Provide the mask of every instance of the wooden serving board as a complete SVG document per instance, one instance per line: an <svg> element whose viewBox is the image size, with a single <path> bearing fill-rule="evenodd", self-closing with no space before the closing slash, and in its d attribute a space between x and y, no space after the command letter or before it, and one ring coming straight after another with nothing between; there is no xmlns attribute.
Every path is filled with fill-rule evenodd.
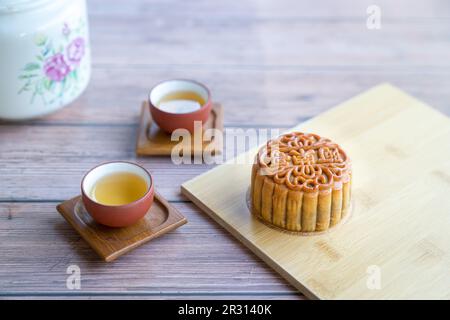
<svg viewBox="0 0 450 320"><path fill-rule="evenodd" d="M345 223L326 234L311 236L291 235L269 228L251 216L246 204L246 192L250 184L251 164L224 164L183 184L181 189L183 193L309 298L330 299L450 299L450 120L445 116L389 84L382 84L292 129L307 132L313 132L332 139L341 145L353 161L353 216ZM253 159L256 149L239 156Z"/></svg>
<svg viewBox="0 0 450 320"><path fill-rule="evenodd" d="M153 120L151 116L149 105L147 101L142 102L140 119L137 136L135 153L140 156L163 155L171 155L173 147L177 145L179 141L171 141L171 135L161 130ZM214 103L208 120L203 125L203 129L216 129L222 132L223 130L223 109L220 103ZM198 147L194 143L195 139L192 140L191 156L202 155L204 151L207 147L211 150L210 154L220 154L222 151L222 146L213 135L208 142L199 143Z"/></svg>
<svg viewBox="0 0 450 320"><path fill-rule="evenodd" d="M155 194L153 204L146 215L136 223L130 226L121 228L112 228L96 223L85 209L80 196L75 197L62 203L57 206L57 210L96 252L104 261L109 262L130 251L138 246L164 234L186 223L186 218L166 200L156 192Z"/></svg>

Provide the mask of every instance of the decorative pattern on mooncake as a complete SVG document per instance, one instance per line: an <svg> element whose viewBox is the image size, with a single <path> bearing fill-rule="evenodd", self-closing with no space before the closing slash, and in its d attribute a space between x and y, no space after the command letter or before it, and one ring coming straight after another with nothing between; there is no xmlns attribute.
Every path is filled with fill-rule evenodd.
<svg viewBox="0 0 450 320"><path fill-rule="evenodd" d="M269 141L259 150L252 168L251 195L251 209L252 213L268 224L288 231L299 232L315 232L324 231L340 222L349 213L351 194L351 163L345 152L335 143L330 140L317 135L298 132L292 132Z"/></svg>

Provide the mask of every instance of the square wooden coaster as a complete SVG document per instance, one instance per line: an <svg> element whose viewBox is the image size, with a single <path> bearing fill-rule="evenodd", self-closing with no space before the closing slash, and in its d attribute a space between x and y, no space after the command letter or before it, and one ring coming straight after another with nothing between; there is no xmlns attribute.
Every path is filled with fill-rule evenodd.
<svg viewBox="0 0 450 320"><path fill-rule="evenodd" d="M140 123L137 136L136 151L136 155L171 155L172 148L180 142L177 141L171 141L171 135L161 130L152 119L149 106L147 101L143 101L141 109ZM214 102L210 117L204 125L205 130L206 129L214 128L223 131L223 109L221 105ZM217 140L213 137L211 141L203 143L203 147L201 150L193 149L193 155L202 154L204 149L209 145L214 144L211 154L220 154L222 151L222 146L217 143Z"/></svg>
<svg viewBox="0 0 450 320"><path fill-rule="evenodd" d="M128 252L142 244L166 233L186 223L187 219L164 199L159 194L155 193L153 204L149 211L142 219L132 226L121 228L111 228L97 223L93 220L84 207L81 196L77 196L58 205L57 210L72 226L82 237L97 253L104 261L109 262Z"/></svg>
<svg viewBox="0 0 450 320"><path fill-rule="evenodd" d="M313 132L332 139L340 144L352 160L352 188L353 212L349 220L333 230L324 234L306 236L292 235L270 228L251 215L247 205L246 193L250 185L252 164L257 148L239 156L236 160L217 167L183 184L181 192L241 241L303 293L309 297L323 299L448 299L450 295L450 227L448 195L450 191L450 122L449 118L396 88L385 84L372 89L294 128L289 131Z"/></svg>

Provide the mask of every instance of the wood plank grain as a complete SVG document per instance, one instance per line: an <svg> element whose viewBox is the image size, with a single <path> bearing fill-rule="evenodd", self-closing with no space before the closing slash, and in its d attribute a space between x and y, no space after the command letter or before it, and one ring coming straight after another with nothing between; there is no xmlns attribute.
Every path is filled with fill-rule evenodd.
<svg viewBox="0 0 450 320"><path fill-rule="evenodd" d="M91 83L85 93L71 105L52 115L30 122L34 124L39 123L90 125L137 125L139 116L141 101L145 99L151 87L156 83L166 78L194 78L206 84L211 88L213 98L224 106L224 126L292 126L322 112L370 87L383 82L390 82L430 104L450 116L450 93L446 88L450 87L450 71L440 70L382 70L376 71L353 69L316 69L254 70L231 70L227 68L210 70L181 67L151 68L145 66L137 68L112 66L107 68L94 68ZM15 128L16 133L21 129Z"/></svg>
<svg viewBox="0 0 450 320"><path fill-rule="evenodd" d="M154 178L156 190L170 201L177 201L185 199L180 196L179 186L184 182L199 174L211 169L214 165L192 164L175 165L169 157L136 157L134 147L137 130L137 126L82 126L52 125L22 125L18 126L2 125L0 129L0 150L8 150L0 155L0 173L2 184L0 191L0 201L14 201L53 200L62 201L72 198L80 193L80 182L85 173L91 168L103 162L118 160L126 160L140 163L150 171ZM219 157L234 157L231 148L229 152L225 152ZM245 148L235 149L236 153L244 152ZM246 134L242 130L240 134Z"/></svg>
<svg viewBox="0 0 450 320"><path fill-rule="evenodd" d="M103 300L186 300L208 300L212 299L227 300L306 300L304 296L294 293L283 293L277 292L269 293L252 292L220 293L216 292L207 294L194 292L188 293L173 292L171 293L149 292L142 291L138 292L130 292L109 293L88 292L80 293L74 292L69 293L65 292L55 292L51 293L47 292L17 293L12 293L0 294L0 300L61 300L62 298L72 300L84 300L88 299Z"/></svg>
<svg viewBox="0 0 450 320"><path fill-rule="evenodd" d="M140 2L124 13L93 5L91 24L93 51L98 63L143 64L180 64L200 66L217 65L227 66L264 65L289 66L296 65L343 66L362 66L383 67L420 65L435 66L448 66L445 61L450 45L445 39L450 21L448 3L438 2L428 6L423 2L416 5L404 2L394 5L386 0L376 4L382 9L382 29L369 31L366 26L368 1L360 2L356 5L348 1L336 3L328 2L321 5L318 13L317 5L309 6L296 1L275 2L242 1L237 4L226 3L222 4L201 2L171 3ZM168 9L176 5L177 10Z"/></svg>
<svg viewBox="0 0 450 320"><path fill-rule="evenodd" d="M231 2L225 1L213 2L206 0L199 0L188 2L181 2L177 0L127 0L126 5L120 0L89 0L89 7L91 15L123 15L121 16L140 14L157 16L159 14L164 16L175 15L187 16L241 18L245 19L258 16L282 19L288 19L293 17L301 19L330 19L339 20L358 19L368 6L374 3L370 0L363 0L356 2L349 0L321 0L320 5L314 0L306 0L302 1L292 0L280 0L275 2L271 0L246 0L238 2ZM380 0L376 3L385 11L384 15L390 19L412 19L419 18L444 19L450 17L449 10L444 10L450 7L447 0L398 0L394 2L389 0Z"/></svg>
<svg viewBox="0 0 450 320"><path fill-rule="evenodd" d="M98 295L115 293L151 295L161 294L214 295L237 295L284 294L292 295L295 291L235 240L229 237L227 233L190 203L180 203L174 204L187 218L189 223L182 227L135 250L111 263L104 263L55 210L56 203L2 203L0 207L0 283L0 291L15 294L51 293L72 295L73 291L66 289L66 268L74 263L80 267L82 276L81 291L74 294Z"/></svg>
<svg viewBox="0 0 450 320"><path fill-rule="evenodd" d="M92 24L92 51L97 63L129 65L189 65L193 67L230 67L234 69L256 66L286 67L301 66L325 66L386 68L397 67L448 67L445 61L450 45L445 39L449 24L448 20L434 20L428 23L401 23L385 22L382 29L373 32L366 28L364 14L358 22L308 22L292 20L286 23L275 21L265 21L234 23L224 22L220 24L201 21L170 24L170 20L160 26L155 26L155 21L144 16L128 17L118 17L112 27L109 19L96 19ZM96 37L96 32L103 34L109 29L108 37ZM132 23L139 19L146 22L136 25ZM416 41L423 41L423 46L419 47L415 45ZM121 41L124 37L128 38L125 46ZM177 51L183 50L182 57Z"/></svg>

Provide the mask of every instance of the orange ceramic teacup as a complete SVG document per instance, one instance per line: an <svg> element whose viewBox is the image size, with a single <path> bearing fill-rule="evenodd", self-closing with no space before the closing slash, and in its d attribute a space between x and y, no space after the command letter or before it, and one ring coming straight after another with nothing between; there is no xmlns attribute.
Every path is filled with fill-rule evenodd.
<svg viewBox="0 0 450 320"><path fill-rule="evenodd" d="M81 184L82 201L87 211L95 221L101 224L112 227L124 227L133 224L143 217L148 211L153 203L154 189L152 177L148 171L139 165L129 162L119 161L102 164L91 169L84 177Z"/></svg>
<svg viewBox="0 0 450 320"><path fill-rule="evenodd" d="M203 125L207 120L211 112L212 106L210 91L206 86L198 82L191 80L176 79L164 81L158 84L150 91L149 98L150 111L153 119L160 128L166 132L170 133L177 129L182 128L186 129L192 133L194 132L194 122L201 121Z"/></svg>

